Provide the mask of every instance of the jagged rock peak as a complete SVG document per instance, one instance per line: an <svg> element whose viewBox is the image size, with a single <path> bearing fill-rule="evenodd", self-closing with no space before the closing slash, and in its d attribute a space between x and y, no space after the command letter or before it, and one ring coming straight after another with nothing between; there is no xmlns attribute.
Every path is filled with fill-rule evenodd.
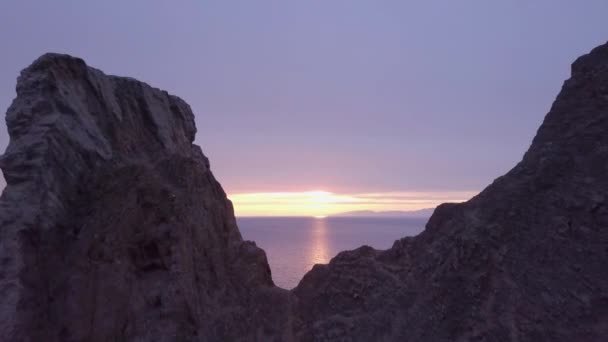
<svg viewBox="0 0 608 342"><path fill-rule="evenodd" d="M7 114L7 125L11 134L18 134L32 129L33 114L51 116L44 121L48 127L56 119L68 121L85 131L85 136L72 136L83 139L74 142L87 147L96 144L101 155L108 156L113 147L124 147L118 152L136 152L127 149L139 147L135 143L140 143L139 148L151 148L150 144L157 144L178 153L193 142L196 131L193 114L188 104L179 98L131 78L108 76L96 69L87 66L82 59L60 54L49 53L40 57L21 73L18 79L17 90L18 98L27 97L30 102L25 103L18 101L13 105ZM113 142L107 140L116 140L120 138L121 129L130 132L137 128L133 133L140 133L132 137L129 146L110 146ZM82 109L88 110L90 115L83 115ZM125 117L126 111L136 115ZM91 142L94 138L102 141ZM144 128L149 132L141 132ZM150 139L146 133L155 139ZM147 140L139 141L135 138Z"/></svg>
<svg viewBox="0 0 608 342"><path fill-rule="evenodd" d="M571 72L572 70L572 77L575 78L582 74L590 72L592 74L596 74L605 70L608 66L608 42L591 50L589 53L579 57L572 65Z"/></svg>
<svg viewBox="0 0 608 342"><path fill-rule="evenodd" d="M420 235L399 240L385 252L366 247L341 253L327 265L316 265L291 293L274 287L264 252L251 243L241 239L229 201L211 173L205 156L192 142L195 132L192 111L182 100L132 79L107 76L74 57L52 54L41 57L20 75L16 98L6 114L11 141L0 162L8 184L0 200L0 340L13 341L237 341L603 341L608 334L608 176L608 43L579 58L522 161L467 203L439 205Z"/></svg>
<svg viewBox="0 0 608 342"><path fill-rule="evenodd" d="M0 162L7 184L0 200L0 341L104 341L115 340L162 341L231 340L282 336L288 292L273 287L265 254L254 243L242 241L230 202L210 171L208 161L198 146L192 144L196 131L193 114L189 106L179 98L131 78L111 76L88 66L81 59L59 54L45 54L24 70L18 78L17 95L6 114L10 142Z"/></svg>
<svg viewBox="0 0 608 342"><path fill-rule="evenodd" d="M464 203L439 205L420 235L399 240L388 251L377 251L367 248L341 253L326 266L318 266L306 275L294 291L299 300L298 313L305 323L297 333L302 339L324 341L352 340L421 341L604 341L608 332L608 198L608 43L577 59L572 66L572 77L566 81L522 161L505 175L497 179L477 196Z"/></svg>

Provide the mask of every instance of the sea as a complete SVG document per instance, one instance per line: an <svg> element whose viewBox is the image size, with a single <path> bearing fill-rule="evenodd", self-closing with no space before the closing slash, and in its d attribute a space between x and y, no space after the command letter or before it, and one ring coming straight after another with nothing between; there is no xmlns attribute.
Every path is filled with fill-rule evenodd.
<svg viewBox="0 0 608 342"><path fill-rule="evenodd" d="M403 237L416 235L422 231L428 219L424 218L360 217L327 217L323 218L303 217L239 217L237 222L244 239L255 241L257 245L265 250L272 273L273 280L277 286L287 289L292 289L297 285L304 275L308 271L316 264L326 264L341 251L354 249L366 245L379 249L387 249L391 247L394 241Z"/></svg>

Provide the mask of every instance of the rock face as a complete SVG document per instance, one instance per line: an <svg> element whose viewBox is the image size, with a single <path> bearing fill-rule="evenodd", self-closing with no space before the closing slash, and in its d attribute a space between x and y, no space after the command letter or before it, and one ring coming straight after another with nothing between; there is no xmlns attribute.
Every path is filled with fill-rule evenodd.
<svg viewBox="0 0 608 342"><path fill-rule="evenodd" d="M196 130L190 107L179 98L132 79L104 75L101 71L88 67L82 60L64 55L46 54L21 73L17 87L17 96L8 111L6 119L11 141L0 163L8 185L0 200L0 336L3 341L184 341L282 338L288 292L274 287L264 252L251 243L243 241L236 225L231 204L210 171L208 161L198 146L192 144Z"/></svg>
<svg viewBox="0 0 608 342"><path fill-rule="evenodd" d="M515 168L495 181L477 196L465 203L440 205L431 217L424 232L417 237L400 239L390 250L376 251L367 247L340 254L327 265L317 266L306 275L294 292L299 300L298 312L303 323L297 334L301 340L333 341L606 341L608 334L608 43L578 59L572 66L572 77L566 82L523 159Z"/></svg>
<svg viewBox="0 0 608 342"><path fill-rule="evenodd" d="M608 43L575 61L571 79L566 82L522 162L467 203L440 205L419 236L401 239L385 252L366 247L341 253L327 265L316 265L292 292L274 287L264 252L240 237L230 202L209 170L209 163L198 146L192 144L195 133L193 115L188 105L180 99L132 79L108 76L72 56L45 54L22 72L17 84L17 97L6 113L11 141L0 163L8 185L0 199L0 341L565 341L604 341L608 333L608 52Z"/></svg>

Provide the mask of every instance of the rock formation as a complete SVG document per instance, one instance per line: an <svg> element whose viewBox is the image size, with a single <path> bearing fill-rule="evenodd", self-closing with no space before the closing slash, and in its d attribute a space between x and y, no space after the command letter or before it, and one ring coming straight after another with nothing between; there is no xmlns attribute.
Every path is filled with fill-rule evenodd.
<svg viewBox="0 0 608 342"><path fill-rule="evenodd" d="M8 185L0 200L0 341L478 341L604 341L608 332L608 131L608 43L575 61L571 78L565 84L522 162L467 203L441 205L434 213L422 234L398 240L390 250L380 251L367 247L341 253L327 265L316 265L292 292L274 287L264 252L240 236L229 201L210 171L209 162L193 142L195 129L192 111L183 100L132 79L105 75L75 57L45 54L22 72L17 85L17 96L6 115L11 141L0 163Z"/></svg>
<svg viewBox="0 0 608 342"><path fill-rule="evenodd" d="M476 197L463 204L445 204L438 207L420 235L399 240L387 251L377 251L367 247L340 254L327 265L317 266L306 275L294 292L299 301L298 313L303 322L297 334L301 340L330 341L352 340L377 341L606 341L608 331L608 43L577 60L572 66L572 78L567 80L522 161L508 173L496 180Z"/></svg>
<svg viewBox="0 0 608 342"><path fill-rule="evenodd" d="M87 66L83 60L64 55L48 54L41 57L21 73L17 86L17 97L8 110L6 119L11 141L0 162L8 185L0 200L0 332L2 341L188 341L281 338L288 292L274 287L264 252L251 243L243 241L236 225L232 207L221 187L210 172L209 163L198 146L192 144L196 131L192 110L183 100L133 79L110 76Z"/></svg>

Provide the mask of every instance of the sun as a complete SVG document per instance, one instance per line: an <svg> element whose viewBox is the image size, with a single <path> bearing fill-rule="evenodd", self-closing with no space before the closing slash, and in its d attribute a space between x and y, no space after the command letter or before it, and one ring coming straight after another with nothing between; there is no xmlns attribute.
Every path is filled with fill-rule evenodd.
<svg viewBox="0 0 608 342"><path fill-rule="evenodd" d="M341 194L326 190L315 188L310 190L297 192L282 192L248 193L234 194L229 196L239 216L293 216L322 218L336 214L349 211L368 209L377 209L382 203L373 196L371 199L351 194ZM377 202L380 204L375 204L371 202Z"/></svg>
<svg viewBox="0 0 608 342"><path fill-rule="evenodd" d="M310 196L311 200L318 203L326 203L331 202L333 194L331 192L320 190L315 190L313 191L309 191L305 193L309 196Z"/></svg>
<svg viewBox="0 0 608 342"><path fill-rule="evenodd" d="M238 216L244 217L249 216L279 216L287 217L291 216L315 218L319 219L353 211L406 211L434 207L443 202L461 202L473 196L476 192L401 192L349 193L338 193L321 188L308 188L303 191L289 192L232 193L229 197L233 204Z"/></svg>
<svg viewBox="0 0 608 342"><path fill-rule="evenodd" d="M320 219L328 215L331 210L332 205L334 201L333 196L331 192L319 190L305 192L306 200L304 201L303 206L314 218Z"/></svg>

